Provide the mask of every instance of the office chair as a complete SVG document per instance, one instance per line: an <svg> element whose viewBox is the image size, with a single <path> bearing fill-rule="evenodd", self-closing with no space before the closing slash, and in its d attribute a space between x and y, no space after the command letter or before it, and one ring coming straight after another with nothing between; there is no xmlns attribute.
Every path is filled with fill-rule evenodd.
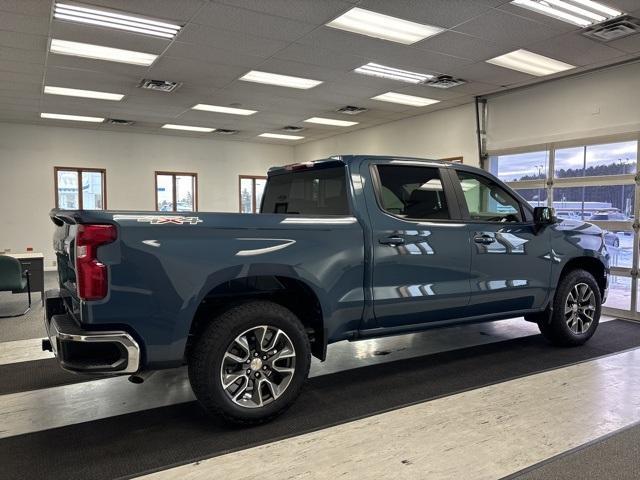
<svg viewBox="0 0 640 480"><path fill-rule="evenodd" d="M15 258L4 255L0 255L0 291L10 291L15 292L22 291L27 287L28 299L28 306L23 313L8 315L0 315L0 318L9 318L23 316L31 309L31 298L30 275L28 270L23 271L21 263Z"/></svg>

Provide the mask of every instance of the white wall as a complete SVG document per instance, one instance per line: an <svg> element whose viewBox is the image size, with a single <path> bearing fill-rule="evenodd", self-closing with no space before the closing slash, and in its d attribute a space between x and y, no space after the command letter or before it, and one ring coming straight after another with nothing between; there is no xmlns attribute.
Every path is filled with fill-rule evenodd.
<svg viewBox="0 0 640 480"><path fill-rule="evenodd" d="M352 132L300 145L295 147L295 161L306 161L324 158L338 154L370 154L419 157L435 159L463 156L465 164L478 165L478 155L475 118L475 106L471 103L463 105Z"/></svg>
<svg viewBox="0 0 640 480"><path fill-rule="evenodd" d="M53 226L47 215L54 204L54 166L106 168L107 172L107 208L112 209L137 210L154 210L154 171L159 170L196 172L198 177L199 211L238 211L238 175L264 175L269 166L293 163L293 147L286 146L236 142L188 137L167 136L0 123L0 251L20 252L29 247L46 254L45 267L51 267L54 257L51 245Z"/></svg>
<svg viewBox="0 0 640 480"><path fill-rule="evenodd" d="M566 140L570 140L640 131L640 62L615 67L579 76L559 80L489 98L488 105L488 129L487 144L490 151Z"/></svg>

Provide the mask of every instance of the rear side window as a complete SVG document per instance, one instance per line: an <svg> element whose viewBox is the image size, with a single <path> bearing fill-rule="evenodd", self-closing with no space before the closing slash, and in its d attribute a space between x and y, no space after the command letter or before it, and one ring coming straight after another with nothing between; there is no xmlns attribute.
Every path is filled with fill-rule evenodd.
<svg viewBox="0 0 640 480"><path fill-rule="evenodd" d="M443 186L438 169L431 167L388 165L378 165L377 169L380 180L380 188L379 195L382 208L393 215L410 219L449 219L450 217Z"/></svg>
<svg viewBox="0 0 640 480"><path fill-rule="evenodd" d="M307 215L349 215L350 211L347 194L346 171L345 167L332 167L330 168L305 170L282 174L269 177L263 198L262 213L302 214Z"/></svg>

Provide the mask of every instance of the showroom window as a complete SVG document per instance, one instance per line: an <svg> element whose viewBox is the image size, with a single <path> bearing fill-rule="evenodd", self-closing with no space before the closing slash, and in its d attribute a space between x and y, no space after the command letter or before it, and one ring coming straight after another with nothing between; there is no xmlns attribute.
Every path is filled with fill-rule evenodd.
<svg viewBox="0 0 640 480"><path fill-rule="evenodd" d="M156 208L157 211L179 212L188 212L197 211L197 173L172 172L155 172L155 190L156 194L155 198Z"/></svg>
<svg viewBox="0 0 640 480"><path fill-rule="evenodd" d="M640 319L640 304L638 278L638 232L640 225L634 222L639 213L636 204L639 187L635 177L638 170L638 134L583 141L565 142L547 145L545 149L533 149L526 151L493 152L489 157L488 170L504 180L533 206L544 205L554 206L558 218L578 221L585 220L602 227L604 240L610 256L611 273L608 298L603 311L609 314L626 316Z"/></svg>
<svg viewBox="0 0 640 480"><path fill-rule="evenodd" d="M262 197L266 183L266 177L262 176L241 176L239 178L239 209L240 213L259 213L262 200Z"/></svg>
<svg viewBox="0 0 640 480"><path fill-rule="evenodd" d="M55 203L56 208L67 209L102 210L106 208L106 170L102 169L62 167L55 167L54 172L55 190L56 194Z"/></svg>

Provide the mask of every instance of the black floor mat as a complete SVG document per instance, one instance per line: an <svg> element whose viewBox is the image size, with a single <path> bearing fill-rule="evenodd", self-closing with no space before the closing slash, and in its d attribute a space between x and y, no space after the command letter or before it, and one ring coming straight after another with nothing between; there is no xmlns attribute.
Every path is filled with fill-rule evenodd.
<svg viewBox="0 0 640 480"><path fill-rule="evenodd" d="M277 440L443 396L559 367L640 346L640 325L624 321L610 321L602 324L594 337L583 347L565 349L552 347L539 335L355 369L310 379L298 400L286 414L272 423L258 427L241 429L221 426L209 421L195 402L154 409L86 423L7 438L0 441L0 476L4 479L43 478L52 477L70 479L105 479L134 475Z"/></svg>
<svg viewBox="0 0 640 480"><path fill-rule="evenodd" d="M86 375L80 375L65 371L60 366L55 358L0 365L0 395L8 394L32 390L50 388L58 386L94 380L105 377Z"/></svg>
<svg viewBox="0 0 640 480"><path fill-rule="evenodd" d="M505 478L516 480L539 480L562 479L600 480L604 479L627 480L637 480L640 476L640 425L636 424L598 440L550 459Z"/></svg>

